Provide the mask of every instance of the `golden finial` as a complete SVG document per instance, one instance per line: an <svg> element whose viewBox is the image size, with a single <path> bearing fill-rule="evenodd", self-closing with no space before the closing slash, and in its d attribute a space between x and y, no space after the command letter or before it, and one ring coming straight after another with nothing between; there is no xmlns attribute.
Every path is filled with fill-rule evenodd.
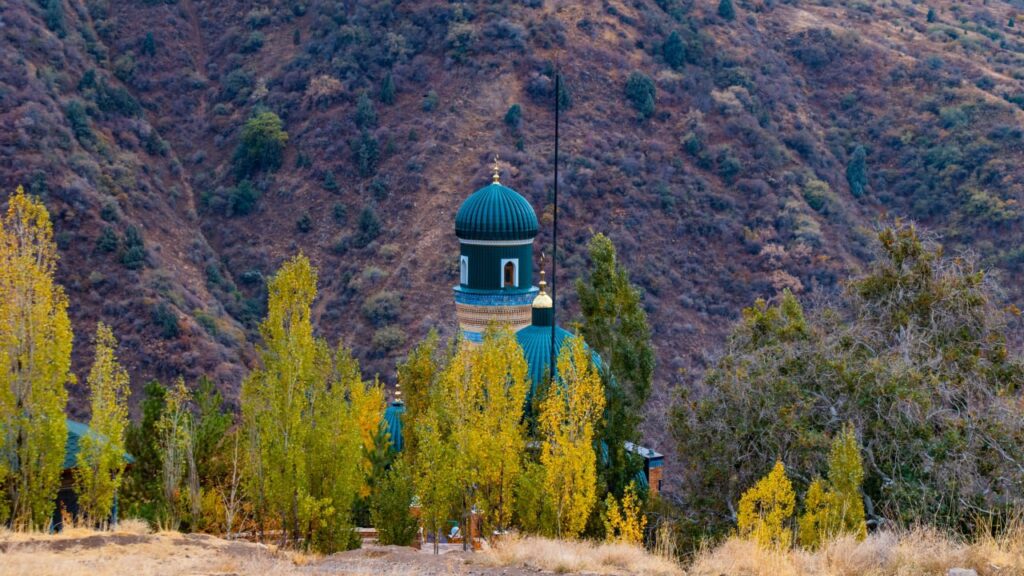
<svg viewBox="0 0 1024 576"><path fill-rule="evenodd" d="M546 292L546 288L547 284L545 278L545 271L544 267L545 261L545 255L542 253L540 260L540 274L541 278L538 284L539 292L532 304L533 308L550 308L553 306L553 302L549 295Z"/></svg>
<svg viewBox="0 0 1024 576"><path fill-rule="evenodd" d="M494 156L493 171L492 177L493 179L493 183L499 183L500 175L500 170L499 157L497 154Z"/></svg>

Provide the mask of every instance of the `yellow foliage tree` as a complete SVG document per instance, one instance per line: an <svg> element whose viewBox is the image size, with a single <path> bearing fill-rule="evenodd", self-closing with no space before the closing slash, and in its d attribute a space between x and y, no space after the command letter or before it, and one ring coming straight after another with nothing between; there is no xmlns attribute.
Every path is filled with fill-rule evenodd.
<svg viewBox="0 0 1024 576"><path fill-rule="evenodd" d="M545 505L550 507L551 513L547 515L552 524L546 527L546 533L562 538L575 538L581 533L596 502L596 455L593 447L595 426L601 417L605 402L605 396L600 376L581 337L576 335L563 343L557 362L558 381L540 405L539 428L542 437L541 456L540 460L545 470Z"/></svg>
<svg viewBox="0 0 1024 576"><path fill-rule="evenodd" d="M267 520L282 527L287 535L325 552L356 545L351 513L356 497L365 490L366 475L370 465L365 454L383 417L384 399L380 386L363 383L358 365L345 348L332 351L325 342L314 337L310 310L316 294L317 273L307 258L300 255L286 262L268 284L268 313L259 327L263 342L259 352L262 366L243 381L241 399L244 428L248 439L247 489L255 503L260 524Z"/></svg>
<svg viewBox="0 0 1024 576"><path fill-rule="evenodd" d="M786 475L785 468L781 461L777 461L771 472L759 481L741 497L738 516L739 535L753 539L760 546L767 549L789 549L792 540L791 521L795 505L795 497L791 482Z"/></svg>
<svg viewBox="0 0 1024 576"><path fill-rule="evenodd" d="M126 462L124 458L125 435L128 424L129 377L127 372L118 362L116 356L117 341L111 329L103 323L99 323L96 330L95 347L95 357L87 381L90 392L90 434L81 438L74 475L77 487L79 508L84 519L91 524L103 523L110 516L115 495L120 486Z"/></svg>
<svg viewBox="0 0 1024 576"><path fill-rule="evenodd" d="M865 538L867 533L863 501L860 491L864 473L859 447L853 427L847 424L831 443L828 464L828 484L817 478L809 488L805 501L804 512L798 523L798 533L801 545L813 549L830 539L842 534L852 534L859 540Z"/></svg>
<svg viewBox="0 0 1024 576"><path fill-rule="evenodd" d="M638 495L635 481L627 485L620 503L609 492L605 505L605 523L606 537L609 541L623 542L630 544L642 544L647 519L641 509L641 500Z"/></svg>
<svg viewBox="0 0 1024 576"><path fill-rule="evenodd" d="M9 518L15 528L44 528L51 519L63 463L67 431L64 413L67 401L66 385L75 379L70 371L72 342L72 333L64 290L53 281L58 256L49 215L42 202L29 197L20 186L9 201L7 213L0 223L0 484L4 489L0 502L0 521Z"/></svg>

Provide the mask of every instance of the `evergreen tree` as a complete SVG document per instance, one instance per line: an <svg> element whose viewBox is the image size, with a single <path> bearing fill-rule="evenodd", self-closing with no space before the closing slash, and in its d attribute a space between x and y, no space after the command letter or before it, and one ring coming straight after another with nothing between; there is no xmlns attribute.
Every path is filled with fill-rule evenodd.
<svg viewBox="0 0 1024 576"><path fill-rule="evenodd" d="M364 131L377 125L377 116L375 108L367 92L364 92L358 97L355 115L355 122L358 128Z"/></svg>
<svg viewBox="0 0 1024 576"><path fill-rule="evenodd" d="M735 19L735 9L732 0L720 0L717 11L718 15L722 18L728 21L731 21Z"/></svg>
<svg viewBox="0 0 1024 576"><path fill-rule="evenodd" d="M116 353L117 342L110 328L100 322L97 327L95 343L95 358L87 380L90 391L91 416L89 425L92 433L81 438L74 472L80 512L86 522L93 525L104 522L110 516L116 494L120 488L125 467L125 435L128 423L128 396L130 392L128 372L117 362Z"/></svg>
<svg viewBox="0 0 1024 576"><path fill-rule="evenodd" d="M588 344L602 357L606 399L606 412L599 434L608 447L609 463L601 473L608 490L620 497L642 466L640 459L624 450L624 442L640 442L638 428L652 384L655 361L647 315L642 305L641 292L630 282L627 270L618 260L614 244L604 234L596 234L589 243L590 266L586 278L577 280L576 288L582 315L581 332Z"/></svg>
<svg viewBox="0 0 1024 576"><path fill-rule="evenodd" d="M686 54L686 49L681 36L678 31L672 31L662 46L662 55L668 65L674 69L680 69L685 62Z"/></svg>
<svg viewBox="0 0 1024 576"><path fill-rule="evenodd" d="M381 85L380 94L380 101L386 105L393 105L396 98L396 87L391 73L388 73L384 78Z"/></svg>
<svg viewBox="0 0 1024 576"><path fill-rule="evenodd" d="M7 214L0 222L0 486L4 487L0 501L0 520L8 519L15 528L43 529L51 519L63 464L67 431L64 413L67 401L66 384L72 382L71 363L72 333L64 290L53 281L58 257L49 214L41 202L27 196L20 186L9 200Z"/></svg>
<svg viewBox="0 0 1024 576"><path fill-rule="evenodd" d="M504 118L505 124L514 130L520 127L522 116L522 107L518 104L513 104L508 110Z"/></svg>
<svg viewBox="0 0 1024 576"><path fill-rule="evenodd" d="M394 464L382 477L375 493L371 511L372 522L377 531L379 544L385 545L410 546L418 532L419 522L411 513L410 507L415 496L411 473L406 463L408 459L404 456L397 460Z"/></svg>
<svg viewBox="0 0 1024 576"><path fill-rule="evenodd" d="M594 449L595 429L606 403L600 377L581 336L574 336L563 343L557 362L558 381L541 403L539 426L541 434L541 452L540 461L544 468L544 481L545 505L550 511L543 515L551 521L544 529L549 535L561 538L575 538L582 532L597 501L596 488L596 455Z"/></svg>
<svg viewBox="0 0 1024 576"><path fill-rule="evenodd" d="M656 92L656 88L653 81L647 76L639 71L634 71L629 77L625 86L625 95L633 107L639 114L641 120L649 118L655 113Z"/></svg>
<svg viewBox="0 0 1024 576"><path fill-rule="evenodd" d="M926 19L928 23L932 23L936 21L936 13L934 9L930 7L927 12Z"/></svg>
<svg viewBox="0 0 1024 576"><path fill-rule="evenodd" d="M143 40L141 47L141 53L150 56L154 56L156 52L156 45L154 36L152 32L147 32Z"/></svg>
<svg viewBox="0 0 1024 576"><path fill-rule="evenodd" d="M152 523L158 522L158 510L162 507L161 472L162 467L160 445L158 441L158 423L162 417L166 402L166 388L154 379L143 388L144 397L141 403L142 417L138 424L130 424L126 436L126 444L127 452L132 455L135 461L125 480L125 505L128 515L144 518Z"/></svg>
<svg viewBox="0 0 1024 576"><path fill-rule="evenodd" d="M851 159L846 171L846 176L853 196L858 198L864 195L867 180L865 163L866 157L866 152L863 146L857 145L852 155Z"/></svg>

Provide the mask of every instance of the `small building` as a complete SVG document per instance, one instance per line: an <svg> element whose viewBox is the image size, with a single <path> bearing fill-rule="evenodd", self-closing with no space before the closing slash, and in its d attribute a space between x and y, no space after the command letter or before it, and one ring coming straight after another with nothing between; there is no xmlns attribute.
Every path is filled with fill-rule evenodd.
<svg viewBox="0 0 1024 576"><path fill-rule="evenodd" d="M495 163L492 183L476 191L463 202L455 217L455 234L459 242L459 284L453 287L457 321L462 335L468 342L480 342L487 327L493 323L513 329L526 358L531 386L527 398L527 406L537 387L547 375L552 355L552 329L554 333L555 358L571 333L555 324L554 302L547 292L542 268L538 285L533 284L533 244L539 230L539 222L532 206L520 193L500 183L500 168ZM656 494L660 488L663 457L655 451L628 443L626 449L644 458L643 474L638 474L638 482ZM387 406L385 417L395 448L400 450L402 445L401 415L406 409L399 399ZM601 358L595 352L592 359L601 368Z"/></svg>
<svg viewBox="0 0 1024 576"><path fill-rule="evenodd" d="M77 466L77 460L81 445L81 438L89 437L102 441L106 441L103 437L97 434L85 424L67 419L67 437L65 447L65 453L61 478L61 483L56 500L56 504L52 518L52 527L54 531L62 530L64 516L77 517L79 511L77 494L75 490L74 470ZM118 514L118 500L116 494L110 520L112 524L117 522ZM129 466L134 462L134 458L126 453L124 457L126 462Z"/></svg>

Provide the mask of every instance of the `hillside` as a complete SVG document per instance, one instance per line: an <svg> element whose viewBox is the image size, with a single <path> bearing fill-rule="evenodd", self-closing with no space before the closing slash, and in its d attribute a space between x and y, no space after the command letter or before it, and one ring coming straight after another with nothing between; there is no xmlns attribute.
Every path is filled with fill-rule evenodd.
<svg viewBox="0 0 1024 576"><path fill-rule="evenodd" d="M838 277L863 263L871 228L881 217L912 217L943 236L947 250L972 249L1004 278L1008 300L1020 302L1024 255L1020 200L1023 194L1024 40L1014 18L1019 2L737 1L735 20L718 16L717 1L665 0L506 3L271 1L250 9L250 2L191 0L44 0L11 3L0 17L0 188L5 197L19 185L42 197L55 217L61 255L60 279L70 294L78 373L91 353L89 336L97 319L112 324L137 391L150 378L211 376L233 399L248 365L264 305L263 281L285 258L301 250L321 269L317 325L324 335L352 346L367 375L392 380L394 361L432 327L450 336L455 326L450 287L458 281L453 216L462 199L487 181L491 156L502 157L505 182L526 196L550 223L553 63L559 62L568 87L563 116L560 294L572 310L571 283L585 268L584 242L597 230L609 234L647 299L659 361L657 387L646 428L658 437L678 370L699 370L742 307L783 290L824 294L839 289ZM278 114L288 135L280 168L242 174L233 160L246 119L265 109ZM551 231L544 228L537 244L547 247Z"/></svg>

